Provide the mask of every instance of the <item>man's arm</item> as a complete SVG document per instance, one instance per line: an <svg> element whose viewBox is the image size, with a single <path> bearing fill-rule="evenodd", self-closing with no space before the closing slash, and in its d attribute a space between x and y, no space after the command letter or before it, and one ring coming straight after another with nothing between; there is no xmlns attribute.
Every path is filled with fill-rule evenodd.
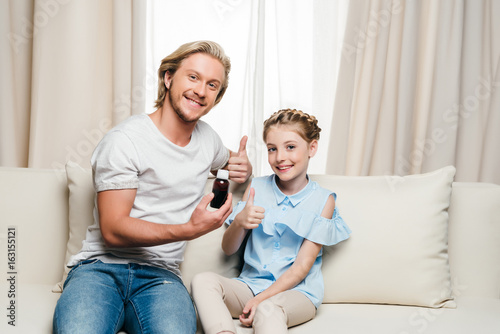
<svg viewBox="0 0 500 334"><path fill-rule="evenodd" d="M154 246L179 241L194 239L220 227L232 211L232 194L228 194L228 199L221 208L215 211L209 211L206 209L213 197L213 193L210 193L203 197L191 216L189 221L183 224L159 224L146 221L141 219L130 217L130 214L136 194L136 189L105 190L97 194L97 201L101 232L106 245L110 247L115 247Z"/></svg>

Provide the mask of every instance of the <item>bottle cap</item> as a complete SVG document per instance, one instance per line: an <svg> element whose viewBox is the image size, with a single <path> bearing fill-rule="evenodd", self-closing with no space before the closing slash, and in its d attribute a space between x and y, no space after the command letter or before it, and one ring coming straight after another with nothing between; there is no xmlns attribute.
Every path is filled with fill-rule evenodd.
<svg viewBox="0 0 500 334"><path fill-rule="evenodd" d="M217 173L217 178L228 180L229 176L229 172L228 170L220 169L219 169Z"/></svg>

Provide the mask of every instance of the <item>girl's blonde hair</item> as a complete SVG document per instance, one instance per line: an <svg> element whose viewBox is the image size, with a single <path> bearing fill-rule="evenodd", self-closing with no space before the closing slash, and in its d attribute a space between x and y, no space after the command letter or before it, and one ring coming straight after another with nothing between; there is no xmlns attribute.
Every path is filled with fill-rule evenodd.
<svg viewBox="0 0 500 334"><path fill-rule="evenodd" d="M293 109L283 109L274 113L264 122L263 137L264 143L272 126L286 126L291 128L301 136L306 142L310 143L314 140L319 140L321 129L318 125L317 119L313 116L303 112L304 111Z"/></svg>
<svg viewBox="0 0 500 334"><path fill-rule="evenodd" d="M219 60L224 67L225 77L215 101L215 105L221 100L228 86L229 74L231 67L230 59L225 53L222 47L218 43L211 41L204 41L202 40L188 43L181 45L178 49L168 56L163 59L158 70L158 96L155 102L155 108L161 108L163 105L167 90L165 86L165 80L164 82L165 73L168 72L172 75L176 72L184 59L195 53L205 53Z"/></svg>

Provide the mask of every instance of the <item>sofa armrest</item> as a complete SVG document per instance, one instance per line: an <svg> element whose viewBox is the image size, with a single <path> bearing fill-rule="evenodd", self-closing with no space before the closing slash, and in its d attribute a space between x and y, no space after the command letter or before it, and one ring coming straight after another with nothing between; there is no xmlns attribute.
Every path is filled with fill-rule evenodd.
<svg viewBox="0 0 500 334"><path fill-rule="evenodd" d="M66 183L66 176L64 170L52 170L0 167L0 210L2 217L0 225L1 244L5 246L8 226L15 229L15 271L17 275L17 283L42 284L53 285L61 279L68 232L68 193ZM7 269L7 247L1 246L0 266Z"/></svg>
<svg viewBox="0 0 500 334"><path fill-rule="evenodd" d="M452 194L449 211L449 254L450 268L454 293L457 297L464 296L487 298L500 298L500 186L496 184L455 182L452 187Z"/></svg>

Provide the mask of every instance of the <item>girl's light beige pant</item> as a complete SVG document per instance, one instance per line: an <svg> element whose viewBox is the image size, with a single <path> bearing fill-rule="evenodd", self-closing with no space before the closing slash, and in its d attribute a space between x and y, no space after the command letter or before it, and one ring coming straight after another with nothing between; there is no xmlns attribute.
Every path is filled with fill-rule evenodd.
<svg viewBox="0 0 500 334"><path fill-rule="evenodd" d="M244 283L238 280L228 278L209 272L197 274L193 279L191 285L191 290L205 334L214 334L224 331L237 332L232 319L238 318L247 302L254 296L250 288ZM289 289L272 297L259 304L252 325L256 334L267 334L288 333L288 328L311 320L316 315L316 308L312 303L303 293Z"/></svg>

